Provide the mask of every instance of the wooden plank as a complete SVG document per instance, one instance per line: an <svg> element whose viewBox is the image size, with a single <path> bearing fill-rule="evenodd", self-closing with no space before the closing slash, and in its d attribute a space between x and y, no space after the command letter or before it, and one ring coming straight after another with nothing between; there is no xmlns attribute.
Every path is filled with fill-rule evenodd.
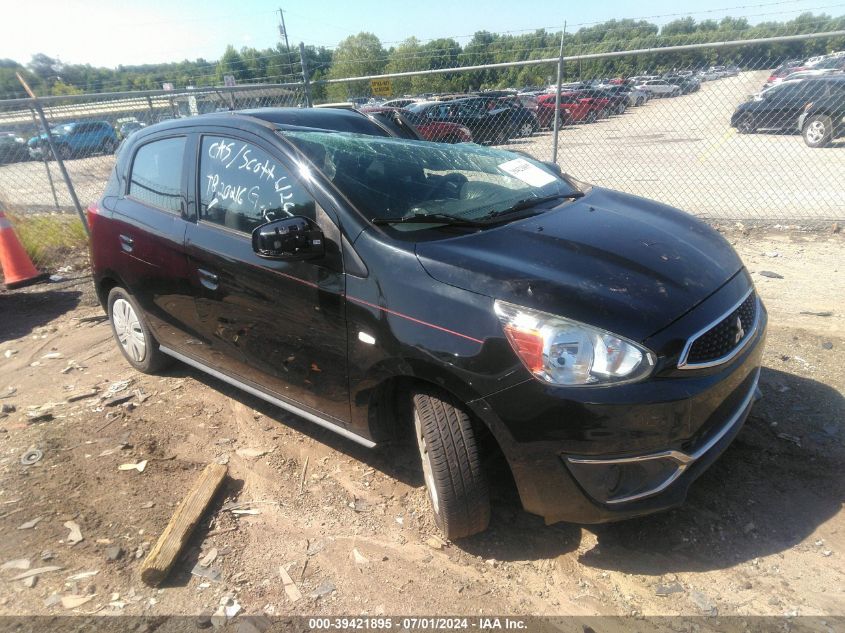
<svg viewBox="0 0 845 633"><path fill-rule="evenodd" d="M141 579L147 585L156 586L164 580L178 557L181 551L227 474L227 465L210 463L204 469L190 490L176 509L165 529L141 566Z"/></svg>

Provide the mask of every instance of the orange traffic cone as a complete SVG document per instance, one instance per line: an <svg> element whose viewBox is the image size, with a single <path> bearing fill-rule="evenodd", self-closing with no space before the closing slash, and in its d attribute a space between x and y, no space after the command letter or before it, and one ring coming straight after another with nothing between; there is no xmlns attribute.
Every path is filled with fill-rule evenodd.
<svg viewBox="0 0 845 633"><path fill-rule="evenodd" d="M4 212L0 209L0 266L3 272L6 288L13 289L35 283L44 279L47 275L39 272L34 266L20 242L10 222Z"/></svg>

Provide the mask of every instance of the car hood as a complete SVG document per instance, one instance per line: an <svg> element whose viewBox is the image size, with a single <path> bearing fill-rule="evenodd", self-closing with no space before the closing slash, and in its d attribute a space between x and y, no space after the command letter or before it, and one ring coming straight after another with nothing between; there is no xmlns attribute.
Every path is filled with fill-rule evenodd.
<svg viewBox="0 0 845 633"><path fill-rule="evenodd" d="M415 249L422 267L436 280L460 288L595 325L641 342L674 321L712 294L742 269L742 262L724 238L702 222L685 213L656 202L595 187L583 199L568 202L539 215L475 233L437 241L419 243Z"/></svg>
<svg viewBox="0 0 845 633"><path fill-rule="evenodd" d="M753 98L739 104L736 108L736 112L744 112L771 109L772 102L764 99L755 99Z"/></svg>

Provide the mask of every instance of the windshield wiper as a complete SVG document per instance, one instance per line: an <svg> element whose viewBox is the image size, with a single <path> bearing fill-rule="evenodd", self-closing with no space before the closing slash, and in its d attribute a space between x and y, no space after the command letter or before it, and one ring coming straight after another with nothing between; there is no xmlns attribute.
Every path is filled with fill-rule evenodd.
<svg viewBox="0 0 845 633"><path fill-rule="evenodd" d="M486 223L454 217L447 214L439 213L432 213L428 214L418 214L398 218L376 217L371 220L374 225L383 225L408 223L442 224L452 226L477 227L481 227L486 225Z"/></svg>
<svg viewBox="0 0 845 633"><path fill-rule="evenodd" d="M493 212L483 217L493 218L531 208L541 203L552 200L559 199L577 199L583 197L585 193L578 191L564 194L559 194L523 199L518 201L511 206L507 208Z"/></svg>

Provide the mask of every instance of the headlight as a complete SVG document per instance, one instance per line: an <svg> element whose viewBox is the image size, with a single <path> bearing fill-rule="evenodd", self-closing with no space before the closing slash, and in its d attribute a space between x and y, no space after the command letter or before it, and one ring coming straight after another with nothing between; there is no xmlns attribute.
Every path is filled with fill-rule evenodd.
<svg viewBox="0 0 845 633"><path fill-rule="evenodd" d="M654 368L655 358L653 353L634 342L604 330L586 325L566 318L496 300L494 308L509 342L523 363L536 378L557 385L602 386L640 380L648 376Z"/></svg>

